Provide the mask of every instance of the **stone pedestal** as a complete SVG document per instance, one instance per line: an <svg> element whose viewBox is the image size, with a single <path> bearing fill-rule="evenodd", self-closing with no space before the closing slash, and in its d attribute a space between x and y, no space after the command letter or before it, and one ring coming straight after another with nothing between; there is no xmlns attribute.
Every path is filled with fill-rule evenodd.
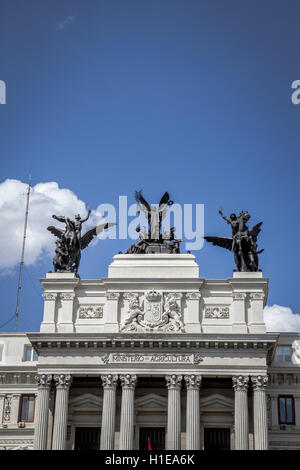
<svg viewBox="0 0 300 470"><path fill-rule="evenodd" d="M55 375L54 378L56 385L56 394L55 405L54 422L53 431L52 450L65 450L67 430L68 406L68 399L71 376L69 375L59 374L61 375Z"/></svg>
<svg viewBox="0 0 300 470"><path fill-rule="evenodd" d="M135 388L137 380L137 376L128 374L126 375L120 375L120 377L122 388L121 418L120 425L120 433L119 450L133 450L134 428L134 396Z"/></svg>
<svg viewBox="0 0 300 470"><path fill-rule="evenodd" d="M232 378L233 382L233 386L235 393L235 407L234 412L235 434L235 450L249 450L249 434L248 411L248 398L247 398L249 378L248 376L235 376Z"/></svg>
<svg viewBox="0 0 300 470"><path fill-rule="evenodd" d="M184 377L186 384L187 391L186 412L186 450L200 450L200 395L199 390L201 383L201 376L195 375L187 375Z"/></svg>
<svg viewBox="0 0 300 470"><path fill-rule="evenodd" d="M167 446L167 450L181 450L181 401L180 396L182 376L180 375L168 375L166 379L168 391L168 407Z"/></svg>
<svg viewBox="0 0 300 470"><path fill-rule="evenodd" d="M101 433L100 450L113 450L114 448L115 425L116 405L116 392L118 376L109 374L107 375L102 375L101 377L103 385L103 403L102 416Z"/></svg>
<svg viewBox="0 0 300 470"><path fill-rule="evenodd" d="M35 422L34 445L34 450L46 450L47 446L48 417L49 413L49 398L52 375L41 374L36 376L36 379L38 387L38 394L36 407L35 414Z"/></svg>

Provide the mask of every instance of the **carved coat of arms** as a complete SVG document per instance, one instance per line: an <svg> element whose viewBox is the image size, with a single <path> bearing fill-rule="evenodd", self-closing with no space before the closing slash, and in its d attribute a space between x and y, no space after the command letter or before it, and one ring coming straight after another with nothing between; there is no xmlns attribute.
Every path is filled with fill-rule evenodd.
<svg viewBox="0 0 300 470"><path fill-rule="evenodd" d="M142 296L136 293L128 293L125 298L128 300L128 310L124 322L121 327L121 331L130 332L156 331L171 332L182 331L183 327L183 323L181 317L181 309L178 301L180 301L180 294L174 293L162 294L154 290L152 290L147 292Z"/></svg>

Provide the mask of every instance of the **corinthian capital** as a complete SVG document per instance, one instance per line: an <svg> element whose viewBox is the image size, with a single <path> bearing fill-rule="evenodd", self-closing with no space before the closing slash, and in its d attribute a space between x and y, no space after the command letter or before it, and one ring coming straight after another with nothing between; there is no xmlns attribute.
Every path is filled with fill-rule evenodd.
<svg viewBox="0 0 300 470"><path fill-rule="evenodd" d="M199 389L201 385L202 377L199 375L185 375L184 377L186 384L187 391L188 390L197 390Z"/></svg>
<svg viewBox="0 0 300 470"><path fill-rule="evenodd" d="M122 387L129 388L134 388L136 385L137 381L137 377L136 375L126 374L122 374L124 375L120 375L120 379Z"/></svg>
<svg viewBox="0 0 300 470"><path fill-rule="evenodd" d="M242 391L247 392L248 388L249 381L249 377L240 375L241 376L233 376L232 379L233 383L233 387L235 391Z"/></svg>
<svg viewBox="0 0 300 470"><path fill-rule="evenodd" d="M260 376L253 376L251 377L252 387L254 391L264 391L266 388L268 384L268 376L258 375Z"/></svg>
<svg viewBox="0 0 300 470"><path fill-rule="evenodd" d="M170 389L176 389L180 390L181 386L182 379L182 375L178 375L172 374L174 375L168 375L166 376L167 388Z"/></svg>
<svg viewBox="0 0 300 470"><path fill-rule="evenodd" d="M52 378L52 375L48 374L39 374L35 376L35 380L39 388L41 387L46 388L50 387Z"/></svg>
<svg viewBox="0 0 300 470"><path fill-rule="evenodd" d="M106 374L108 375L101 375L102 382L103 386L103 388L111 388L115 389L117 385L118 377L118 375Z"/></svg>
<svg viewBox="0 0 300 470"><path fill-rule="evenodd" d="M71 375L61 374L56 374L58 375L54 375L54 380L57 388L68 388L71 384L71 379L72 379Z"/></svg>

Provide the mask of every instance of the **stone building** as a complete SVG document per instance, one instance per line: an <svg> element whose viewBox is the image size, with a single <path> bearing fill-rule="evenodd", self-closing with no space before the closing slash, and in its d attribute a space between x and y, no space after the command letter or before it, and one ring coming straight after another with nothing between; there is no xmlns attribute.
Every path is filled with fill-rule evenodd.
<svg viewBox="0 0 300 470"><path fill-rule="evenodd" d="M300 449L300 334L266 333L263 312L268 293L268 281L261 272L245 273L235 272L229 279L204 279L199 276L199 268L192 254L118 254L108 269L108 277L103 279L81 279L70 273L49 273L41 280L44 299L44 314L39 333L0 334L0 449L146 449L150 442L152 449Z"/></svg>

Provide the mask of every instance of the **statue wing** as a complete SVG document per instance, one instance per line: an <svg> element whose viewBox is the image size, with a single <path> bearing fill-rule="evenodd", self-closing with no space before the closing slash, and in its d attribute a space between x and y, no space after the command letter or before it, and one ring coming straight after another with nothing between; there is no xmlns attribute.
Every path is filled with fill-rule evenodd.
<svg viewBox="0 0 300 470"><path fill-rule="evenodd" d="M81 249L83 249L87 247L91 241L92 241L93 237L98 235L104 230L116 225L116 223L106 223L94 227L86 232L81 238L80 241L80 245Z"/></svg>
<svg viewBox="0 0 300 470"><path fill-rule="evenodd" d="M167 192L165 192L161 199L159 203L159 213L161 216L161 220L162 220L166 217L168 206L169 208L169 199L170 201L169 193Z"/></svg>
<svg viewBox="0 0 300 470"><path fill-rule="evenodd" d="M261 230L261 227L263 222L261 222L259 223L252 228L249 232L252 237L253 241L255 242L257 241L257 237Z"/></svg>
<svg viewBox="0 0 300 470"><path fill-rule="evenodd" d="M211 243L215 246L219 246L220 247L225 248L231 251L232 249L233 238L220 237L206 236L202 238Z"/></svg>
<svg viewBox="0 0 300 470"><path fill-rule="evenodd" d="M55 227L56 226L50 226L48 227L47 228L48 232L49 231L55 236L60 239L61 239L63 234L64 234L64 231L60 229Z"/></svg>
<svg viewBox="0 0 300 470"><path fill-rule="evenodd" d="M147 201L145 199L142 194L142 190L135 192L135 199L137 203L145 214L147 217L151 212L151 208Z"/></svg>

